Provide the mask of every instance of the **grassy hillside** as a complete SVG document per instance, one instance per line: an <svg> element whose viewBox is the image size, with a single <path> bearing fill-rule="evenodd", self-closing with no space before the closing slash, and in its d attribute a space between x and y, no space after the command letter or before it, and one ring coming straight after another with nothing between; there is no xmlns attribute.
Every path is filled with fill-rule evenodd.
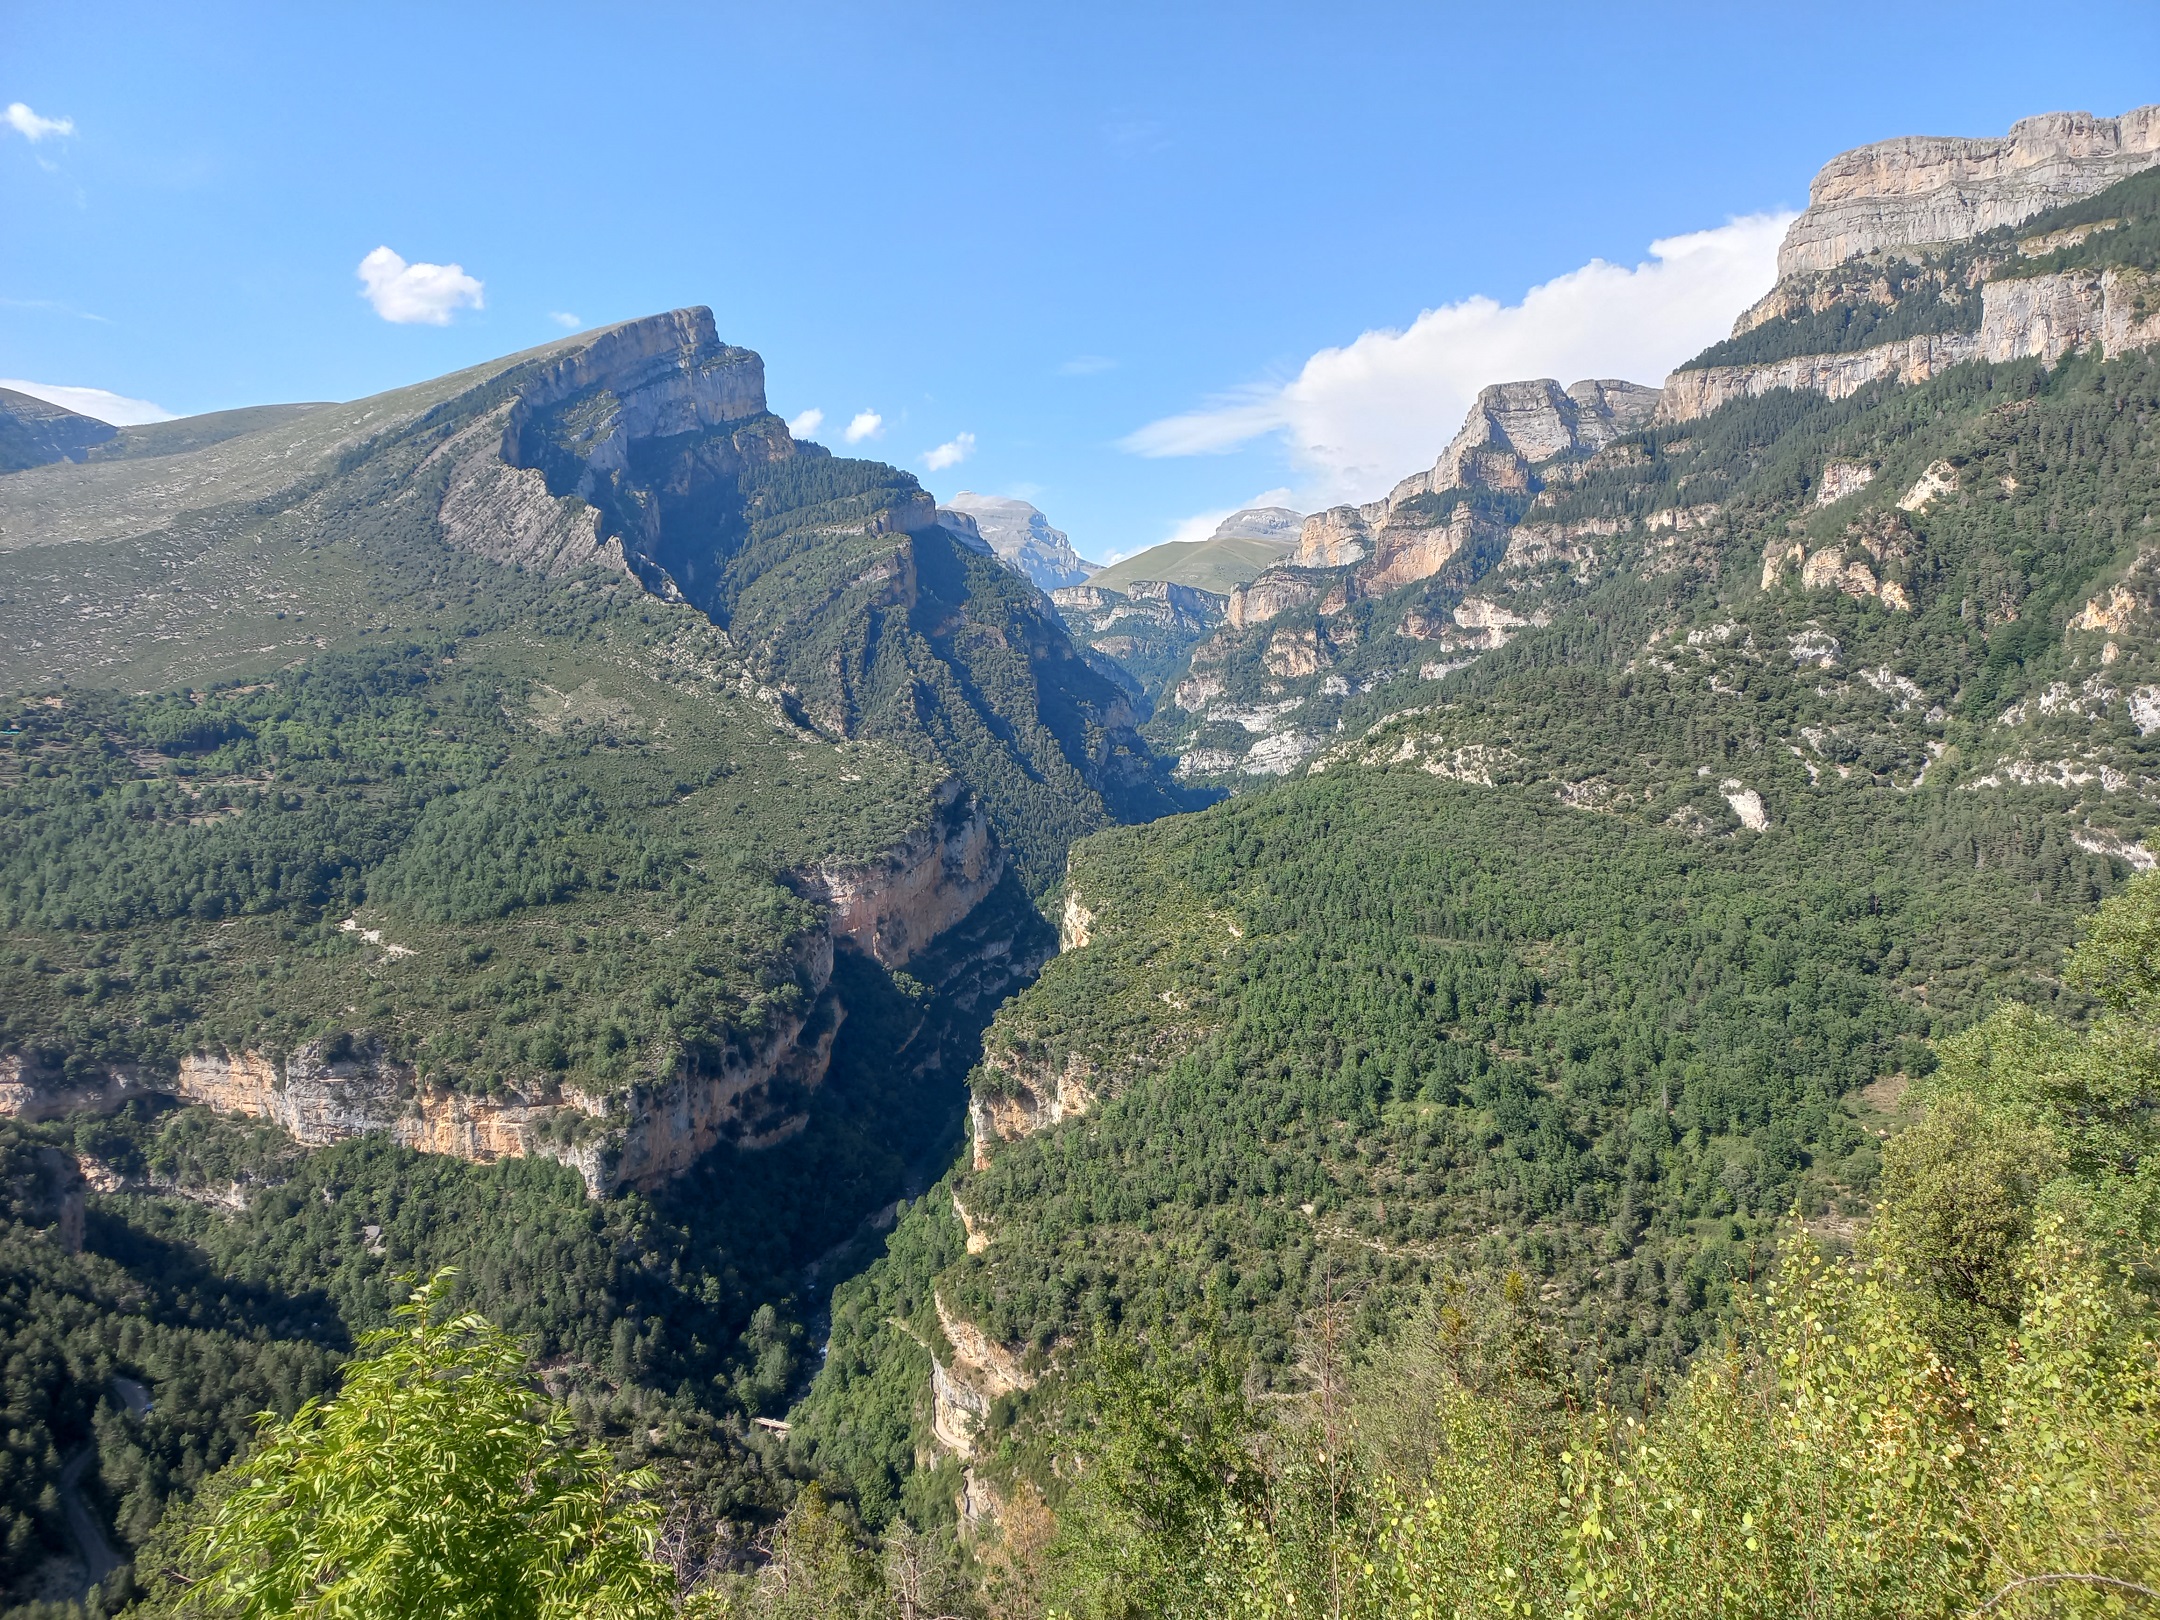
<svg viewBox="0 0 2160 1620"><path fill-rule="evenodd" d="M1126 590L1134 580L1155 580L1181 584L1225 595L1289 555L1295 546L1257 538L1215 538L1194 542L1169 542L1150 548L1103 569L1088 582L1103 589Z"/></svg>

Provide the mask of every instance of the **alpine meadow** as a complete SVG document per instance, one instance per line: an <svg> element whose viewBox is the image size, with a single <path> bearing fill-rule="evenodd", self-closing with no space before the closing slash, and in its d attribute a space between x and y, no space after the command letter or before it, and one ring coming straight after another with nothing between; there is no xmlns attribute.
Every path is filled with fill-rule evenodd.
<svg viewBox="0 0 2160 1620"><path fill-rule="evenodd" d="M1891 137L1829 158L1728 332L1658 377L1482 377L1457 433L1364 502L1316 473L1099 564L1053 489L947 474L980 447L957 428L910 473L872 454L941 408L795 412L721 299L605 323L351 402L254 405L176 417L88 386L0 388L0 1620L654 1616L784 1620L1520 1617L1927 1620L2160 1614L2160 107L2031 115L1999 135ZM511 326L499 285L379 248L360 263L371 330ZM763 265L831 250L837 217L764 220L745 207L733 251ZM6 127L55 176L92 132L15 102ZM865 211L878 254L961 256L955 233ZM1121 162L1170 138L1114 124ZM1276 424L1257 384L1219 408Z"/></svg>

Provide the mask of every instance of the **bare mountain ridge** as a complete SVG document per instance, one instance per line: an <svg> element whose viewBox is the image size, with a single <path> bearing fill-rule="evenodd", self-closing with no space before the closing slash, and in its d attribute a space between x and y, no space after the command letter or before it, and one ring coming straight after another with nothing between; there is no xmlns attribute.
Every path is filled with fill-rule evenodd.
<svg viewBox="0 0 2160 1620"><path fill-rule="evenodd" d="M940 512L956 514L969 522L973 530L1008 565L1046 591L1085 582L1098 568L1078 555L1065 532L1054 527L1040 510L1023 500L982 495L964 490L946 502Z"/></svg>

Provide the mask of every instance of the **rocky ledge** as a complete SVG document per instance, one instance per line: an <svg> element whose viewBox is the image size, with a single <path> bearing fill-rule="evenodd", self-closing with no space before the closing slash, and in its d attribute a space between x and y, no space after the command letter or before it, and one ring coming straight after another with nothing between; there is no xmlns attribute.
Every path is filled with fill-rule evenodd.
<svg viewBox="0 0 2160 1620"><path fill-rule="evenodd" d="M0 1114L33 1120L114 1109L133 1097L161 1095L275 1123L301 1144L323 1145L364 1134L386 1134L414 1149L483 1163L506 1157L549 1157L577 1169L593 1194L666 1181L724 1140L750 1151L785 1140L807 1121L780 1101L821 1084L846 1010L830 988L836 946L860 951L890 968L900 967L969 916L997 886L1005 866L979 802L953 782L938 791L930 825L877 861L858 867L822 867L797 876L797 887L829 908L824 922L795 941L796 1007L755 1030L735 1031L714 1056L687 1059L667 1078L603 1096L551 1081L483 1096L435 1086L372 1039L356 1034L308 1043L286 1054L252 1050L188 1053L169 1073L128 1065L70 1070L23 1053L0 1055Z"/></svg>
<svg viewBox="0 0 2160 1620"><path fill-rule="evenodd" d="M1810 206L1791 225L1779 252L1779 278L1828 269L1863 254L1921 248L1960 241L2082 198L2160 162L2160 105L2148 105L2108 119L2081 112L2050 113L2018 121L2003 138L1903 137L1860 147L1836 156L1819 171L1810 188Z"/></svg>

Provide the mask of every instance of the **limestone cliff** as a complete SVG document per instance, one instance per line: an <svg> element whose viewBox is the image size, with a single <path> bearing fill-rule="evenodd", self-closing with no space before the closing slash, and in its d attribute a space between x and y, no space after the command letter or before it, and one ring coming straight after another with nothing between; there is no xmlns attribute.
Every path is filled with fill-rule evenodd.
<svg viewBox="0 0 2160 1620"><path fill-rule="evenodd" d="M932 1293L941 1332L952 1352L948 1363L932 1356L932 1432L938 1444L949 1454L965 1459L973 1457L975 1436L988 1420L992 1403L1001 1396L1029 1389L1035 1382L1015 1354L973 1324L953 1315L940 1294Z"/></svg>
<svg viewBox="0 0 2160 1620"><path fill-rule="evenodd" d="M921 947L960 921L997 883L1004 870L1003 854L994 841L984 807L956 781L948 781L937 791L935 817L922 831L869 866L821 866L800 876L797 887L830 908L830 930L888 968L902 968Z"/></svg>
<svg viewBox="0 0 2160 1620"><path fill-rule="evenodd" d="M1305 520L1293 564L1309 568L1353 567L1361 589L1374 595L1433 575L1477 540L1497 538L1504 526L1471 504L1443 499L1454 491L1478 490L1526 500L1540 488L1539 469L1561 458L1587 456L1648 422L1659 401L1658 390L1614 379L1582 380L1563 390L1552 378L1491 385L1481 391L1457 434L1430 469L1401 480L1382 501L1328 509ZM1258 622L1283 608L1268 605L1270 589L1247 587L1244 601L1232 598L1232 624Z"/></svg>
<svg viewBox="0 0 2160 1620"><path fill-rule="evenodd" d="M168 1074L136 1066L88 1067L72 1074L20 1052L0 1056L0 1114L33 1119L113 1109L135 1096L163 1095L274 1123L298 1142L318 1146L365 1134L387 1134L413 1149L485 1163L503 1157L550 1157L578 1169L593 1193L664 1182L725 1140L750 1151L785 1139L805 1121L778 1100L821 1083L846 1010L830 990L836 941L897 969L956 928L1000 882L1006 864L980 804L953 782L938 792L929 824L865 867L824 867L796 875L798 888L827 906L826 919L795 942L797 1004L757 1029L740 1031L715 1055L688 1055L665 1079L601 1097L542 1078L519 1090L476 1095L436 1086L363 1034L309 1042L288 1053L207 1051L186 1054ZM984 950L1001 958L1012 946L989 941Z"/></svg>
<svg viewBox="0 0 2160 1620"><path fill-rule="evenodd" d="M2136 268L2108 267L1988 280L1983 286L1979 330L1925 335L1849 352L1804 355L1758 365L1714 366L1677 371L1668 377L1656 417L1672 424L1697 419L1728 403L1783 388L1813 391L1838 400L1884 378L1908 385L1923 382L1956 365L1979 360L1998 364L2033 357L2051 365L2067 354L2096 346L2113 355L2160 344L2160 277Z"/></svg>
<svg viewBox="0 0 2160 1620"><path fill-rule="evenodd" d="M1824 165L1810 186L1810 205L1791 225L1779 252L1779 278L1827 269L1864 254L1908 250L1964 240L1996 227L2014 225L2055 206L2090 195L2160 161L2160 104L2107 119L2080 112L2049 113L2018 121L2005 138L1901 137L1849 150Z"/></svg>
<svg viewBox="0 0 2160 1620"><path fill-rule="evenodd" d="M1844 398L1885 377L1905 384L1923 382L1949 368L1980 357L1983 344L1978 333L1944 333L1899 340L1860 351L1798 356L1761 365L1716 366L1676 371L1667 378L1657 416L1660 422L1674 423L1695 420L1734 400L1755 397L1778 388L1817 392L1833 399Z"/></svg>

